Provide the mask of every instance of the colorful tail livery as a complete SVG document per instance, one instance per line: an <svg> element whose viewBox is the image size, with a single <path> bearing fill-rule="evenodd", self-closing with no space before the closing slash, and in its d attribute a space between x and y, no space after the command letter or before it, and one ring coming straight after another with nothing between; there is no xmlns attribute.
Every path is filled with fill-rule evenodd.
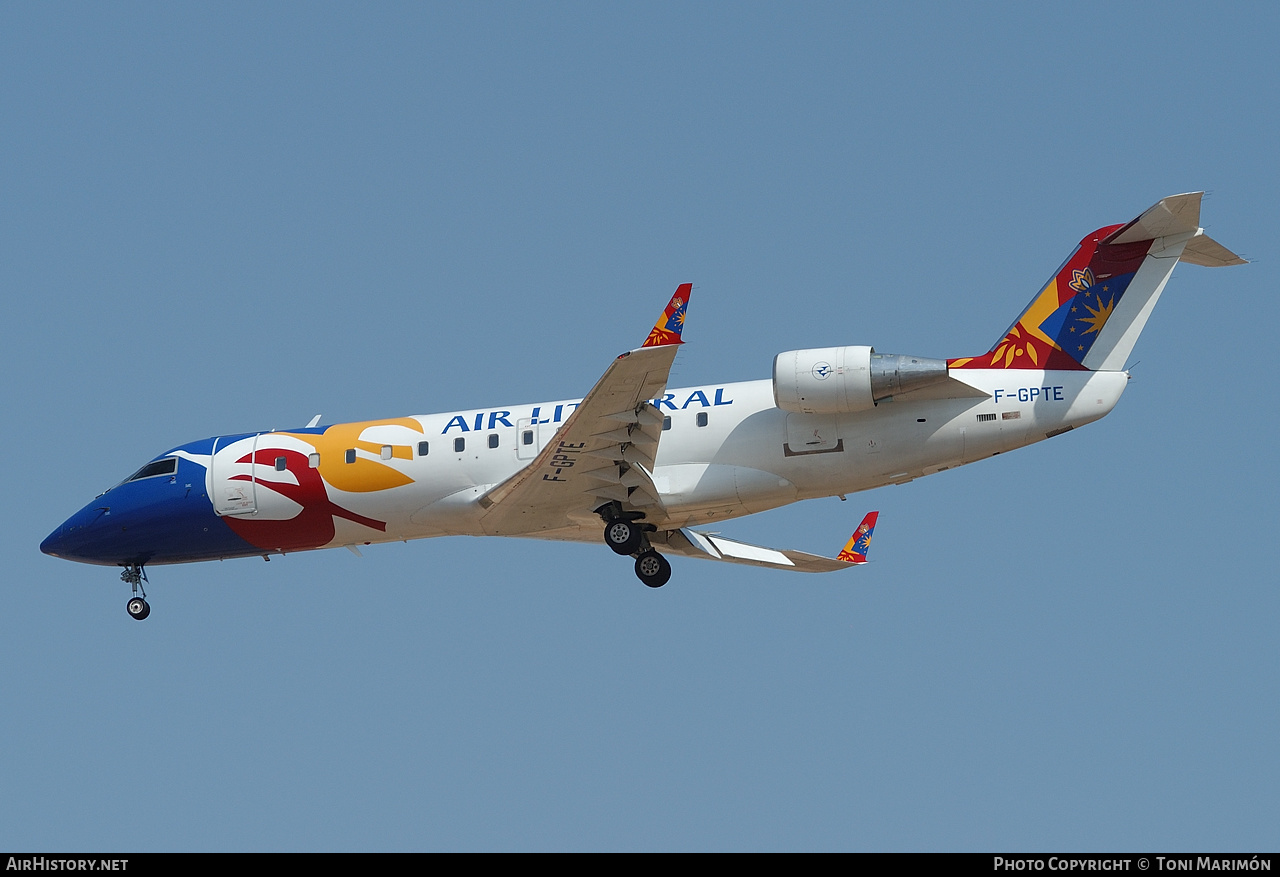
<svg viewBox="0 0 1280 877"><path fill-rule="evenodd" d="M866 515L860 525L838 555L837 559L848 563L857 564L866 563L871 540L878 518L878 511L873 511Z"/></svg>
<svg viewBox="0 0 1280 877"><path fill-rule="evenodd" d="M1167 197L1127 225L1105 227L1085 237L999 342L982 356L951 360L878 352L868 345L790 350L774 358L772 379L672 388L667 383L682 337L692 284L680 284L642 346L617 356L584 397L386 419L219 436L185 444L164 453L65 521L40 546L50 556L117 567L134 592L127 611L138 620L148 617L144 567L445 536L508 536L599 543L634 560L634 573L647 587L661 588L672 575L669 555L813 574L864 566L879 513L868 513L837 557L749 544L720 535L722 522L806 499L838 496L905 482L1051 438L1099 419L1112 410L1129 382L1123 367L1176 263L1228 266L1244 261L1206 236L1199 227L1200 193Z"/></svg>
<svg viewBox="0 0 1280 877"><path fill-rule="evenodd" d="M949 360L950 369L1121 370L1177 262L1181 261L1211 267L1244 264L1243 260L1208 237L1198 225L1203 192L1166 197L1129 224L1104 227L1086 236L1000 341L984 356Z"/></svg>

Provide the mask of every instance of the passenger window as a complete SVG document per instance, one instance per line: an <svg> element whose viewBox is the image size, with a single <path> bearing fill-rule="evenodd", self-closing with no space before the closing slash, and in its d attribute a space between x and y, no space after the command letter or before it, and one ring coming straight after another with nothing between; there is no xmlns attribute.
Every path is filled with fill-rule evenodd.
<svg viewBox="0 0 1280 877"><path fill-rule="evenodd" d="M389 445L385 445L381 447L380 455L380 459L384 460L388 460L392 459L393 453L393 448Z"/></svg>
<svg viewBox="0 0 1280 877"><path fill-rule="evenodd" d="M283 456L279 456L275 458L274 467L276 471L287 471L287 458Z"/></svg>
<svg viewBox="0 0 1280 877"><path fill-rule="evenodd" d="M533 445L533 430L525 430L522 434L522 438L521 440L523 445Z"/></svg>
<svg viewBox="0 0 1280 877"><path fill-rule="evenodd" d="M698 412L696 416L696 425L699 427L704 427L708 425L708 414L705 412Z"/></svg>
<svg viewBox="0 0 1280 877"><path fill-rule="evenodd" d="M455 452L460 453L464 451L465 447L465 437L457 437L454 442L454 446Z"/></svg>
<svg viewBox="0 0 1280 877"><path fill-rule="evenodd" d="M345 453L345 459L347 464L351 464L355 462L356 458L356 449L347 449Z"/></svg>
<svg viewBox="0 0 1280 877"><path fill-rule="evenodd" d="M672 420L671 416L664 416L663 421L662 428L665 432L672 428Z"/></svg>
<svg viewBox="0 0 1280 877"><path fill-rule="evenodd" d="M497 433L493 433L488 436L488 447L491 449L495 449L499 447L499 437Z"/></svg>
<svg viewBox="0 0 1280 877"><path fill-rule="evenodd" d="M320 453L311 453L308 458L309 468L315 469L319 467L320 461Z"/></svg>
<svg viewBox="0 0 1280 877"><path fill-rule="evenodd" d="M429 442L425 441L418 442L418 454L420 457L428 455L429 447Z"/></svg>

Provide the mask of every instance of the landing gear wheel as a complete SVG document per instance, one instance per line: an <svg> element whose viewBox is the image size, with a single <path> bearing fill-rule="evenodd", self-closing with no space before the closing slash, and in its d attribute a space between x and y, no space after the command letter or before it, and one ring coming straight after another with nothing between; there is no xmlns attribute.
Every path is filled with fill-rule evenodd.
<svg viewBox="0 0 1280 877"><path fill-rule="evenodd" d="M144 620L149 616L150 608L145 598L146 594L142 584L148 580L140 562L126 565L121 574L121 580L131 585L133 595L127 604L127 610L130 616L136 620Z"/></svg>
<svg viewBox="0 0 1280 877"><path fill-rule="evenodd" d="M643 537L643 531L635 522L623 520L615 520L607 523L604 532L605 543L616 553L620 555L629 555L635 553L640 547Z"/></svg>
<svg viewBox="0 0 1280 877"><path fill-rule="evenodd" d="M130 616L139 621L146 619L149 615L150 611L149 605L144 598L135 596L128 601L127 606L127 610Z"/></svg>
<svg viewBox="0 0 1280 877"><path fill-rule="evenodd" d="M651 588L660 588L669 581L671 574L671 566L664 556L653 550L647 550L638 556L635 563L635 571L638 578L647 586Z"/></svg>

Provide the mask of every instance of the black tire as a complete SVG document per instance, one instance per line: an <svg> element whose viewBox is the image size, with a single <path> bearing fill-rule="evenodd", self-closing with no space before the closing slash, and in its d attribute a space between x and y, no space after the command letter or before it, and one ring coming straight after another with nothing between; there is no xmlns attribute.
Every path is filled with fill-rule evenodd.
<svg viewBox="0 0 1280 877"><path fill-rule="evenodd" d="M635 571L638 578L647 586L651 588L660 588L669 581L671 574L671 567L669 561L656 551L648 550L638 556L635 563Z"/></svg>
<svg viewBox="0 0 1280 877"><path fill-rule="evenodd" d="M639 549L642 539L642 531L635 523L623 520L616 520L607 523L604 530L604 540L614 552L620 555L630 555Z"/></svg>
<svg viewBox="0 0 1280 877"><path fill-rule="evenodd" d="M149 605L145 599L140 597L134 597L129 600L127 604L127 611L131 617L140 621L145 619L149 616L150 610Z"/></svg>

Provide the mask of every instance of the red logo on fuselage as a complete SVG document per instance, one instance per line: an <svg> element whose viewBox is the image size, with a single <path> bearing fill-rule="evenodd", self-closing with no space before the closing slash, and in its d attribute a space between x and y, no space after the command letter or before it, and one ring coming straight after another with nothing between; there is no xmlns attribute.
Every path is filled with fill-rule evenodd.
<svg viewBox="0 0 1280 877"><path fill-rule="evenodd" d="M336 534L335 517L340 517L382 532L386 531L386 523L363 516L335 504L329 497L325 483L318 470L311 467L307 455L294 450L280 449L260 449L255 454L242 457L238 463L253 463L269 472L275 472L276 459L282 457L286 460L286 470L296 478L297 484L286 481L268 481L245 474L232 476L229 481L256 481L257 487L272 490L303 507L297 516L286 520L276 520L229 516L223 518L236 534L256 547L268 550L301 550L321 547L331 542Z"/></svg>

